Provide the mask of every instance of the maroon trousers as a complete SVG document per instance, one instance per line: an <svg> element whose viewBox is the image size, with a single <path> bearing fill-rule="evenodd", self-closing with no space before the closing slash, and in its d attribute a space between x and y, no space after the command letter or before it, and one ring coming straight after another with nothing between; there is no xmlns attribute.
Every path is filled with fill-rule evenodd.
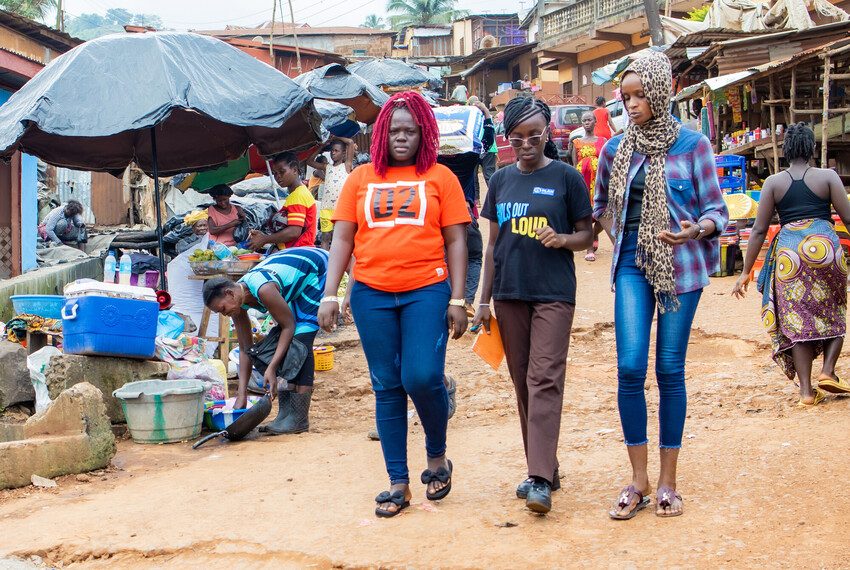
<svg viewBox="0 0 850 570"><path fill-rule="evenodd" d="M557 452L561 419L567 355L575 305L563 302L536 303L521 301L495 301L495 308L510 374L515 387L529 477L540 477L552 482L554 472L558 467Z"/></svg>

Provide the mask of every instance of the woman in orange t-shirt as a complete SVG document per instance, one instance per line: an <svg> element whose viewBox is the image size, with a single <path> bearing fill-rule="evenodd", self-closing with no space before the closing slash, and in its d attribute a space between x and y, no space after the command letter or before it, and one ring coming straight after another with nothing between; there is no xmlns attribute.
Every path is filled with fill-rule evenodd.
<svg viewBox="0 0 850 570"><path fill-rule="evenodd" d="M424 98L414 91L395 94L383 107L374 126L371 150L373 163L360 166L347 177L333 217L335 227L325 291L319 313L319 324L327 331L335 326L339 313L338 286L353 253L357 280L352 290L350 303L370 370L376 401L377 425L391 488L376 497L378 517L394 517L411 503L407 462L407 397L412 398L426 435L427 468L421 476L428 500L440 500L450 493L452 465L446 458L446 435L450 400L443 380L448 333L455 339L463 335L467 326L464 298L467 259L466 226L471 220L459 181L449 169L436 163L439 134L434 115Z"/></svg>

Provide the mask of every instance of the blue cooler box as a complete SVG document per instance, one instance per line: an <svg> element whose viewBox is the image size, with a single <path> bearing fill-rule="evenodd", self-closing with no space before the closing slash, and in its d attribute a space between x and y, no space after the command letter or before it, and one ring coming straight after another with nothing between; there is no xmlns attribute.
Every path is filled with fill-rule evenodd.
<svg viewBox="0 0 850 570"><path fill-rule="evenodd" d="M62 311L64 352L70 354L124 357L144 359L154 357L159 308L158 303L152 301L94 296L67 299Z"/></svg>

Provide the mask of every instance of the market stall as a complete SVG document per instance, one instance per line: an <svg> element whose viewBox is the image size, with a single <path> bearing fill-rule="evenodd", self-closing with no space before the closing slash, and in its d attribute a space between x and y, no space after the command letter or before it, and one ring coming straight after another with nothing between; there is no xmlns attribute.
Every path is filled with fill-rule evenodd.
<svg viewBox="0 0 850 570"><path fill-rule="evenodd" d="M781 167L783 134L788 125L801 121L812 122L815 131L821 165L835 167L840 174L850 174L850 166L842 151L849 146L847 115L850 111L847 89L850 85L850 39L845 37L790 56L729 74L709 78L678 93L676 99L687 113L699 109L698 128L714 141L717 154L747 157L749 168L761 174L778 172Z"/></svg>

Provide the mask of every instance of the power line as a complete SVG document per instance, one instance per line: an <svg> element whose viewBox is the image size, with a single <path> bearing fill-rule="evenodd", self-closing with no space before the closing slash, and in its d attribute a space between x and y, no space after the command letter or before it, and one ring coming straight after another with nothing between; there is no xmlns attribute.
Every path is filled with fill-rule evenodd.
<svg viewBox="0 0 850 570"><path fill-rule="evenodd" d="M338 19L349 14L358 10L378 0L367 0L366 2L353 8L352 9L337 15L327 20L314 24L316 26L321 26Z"/></svg>

